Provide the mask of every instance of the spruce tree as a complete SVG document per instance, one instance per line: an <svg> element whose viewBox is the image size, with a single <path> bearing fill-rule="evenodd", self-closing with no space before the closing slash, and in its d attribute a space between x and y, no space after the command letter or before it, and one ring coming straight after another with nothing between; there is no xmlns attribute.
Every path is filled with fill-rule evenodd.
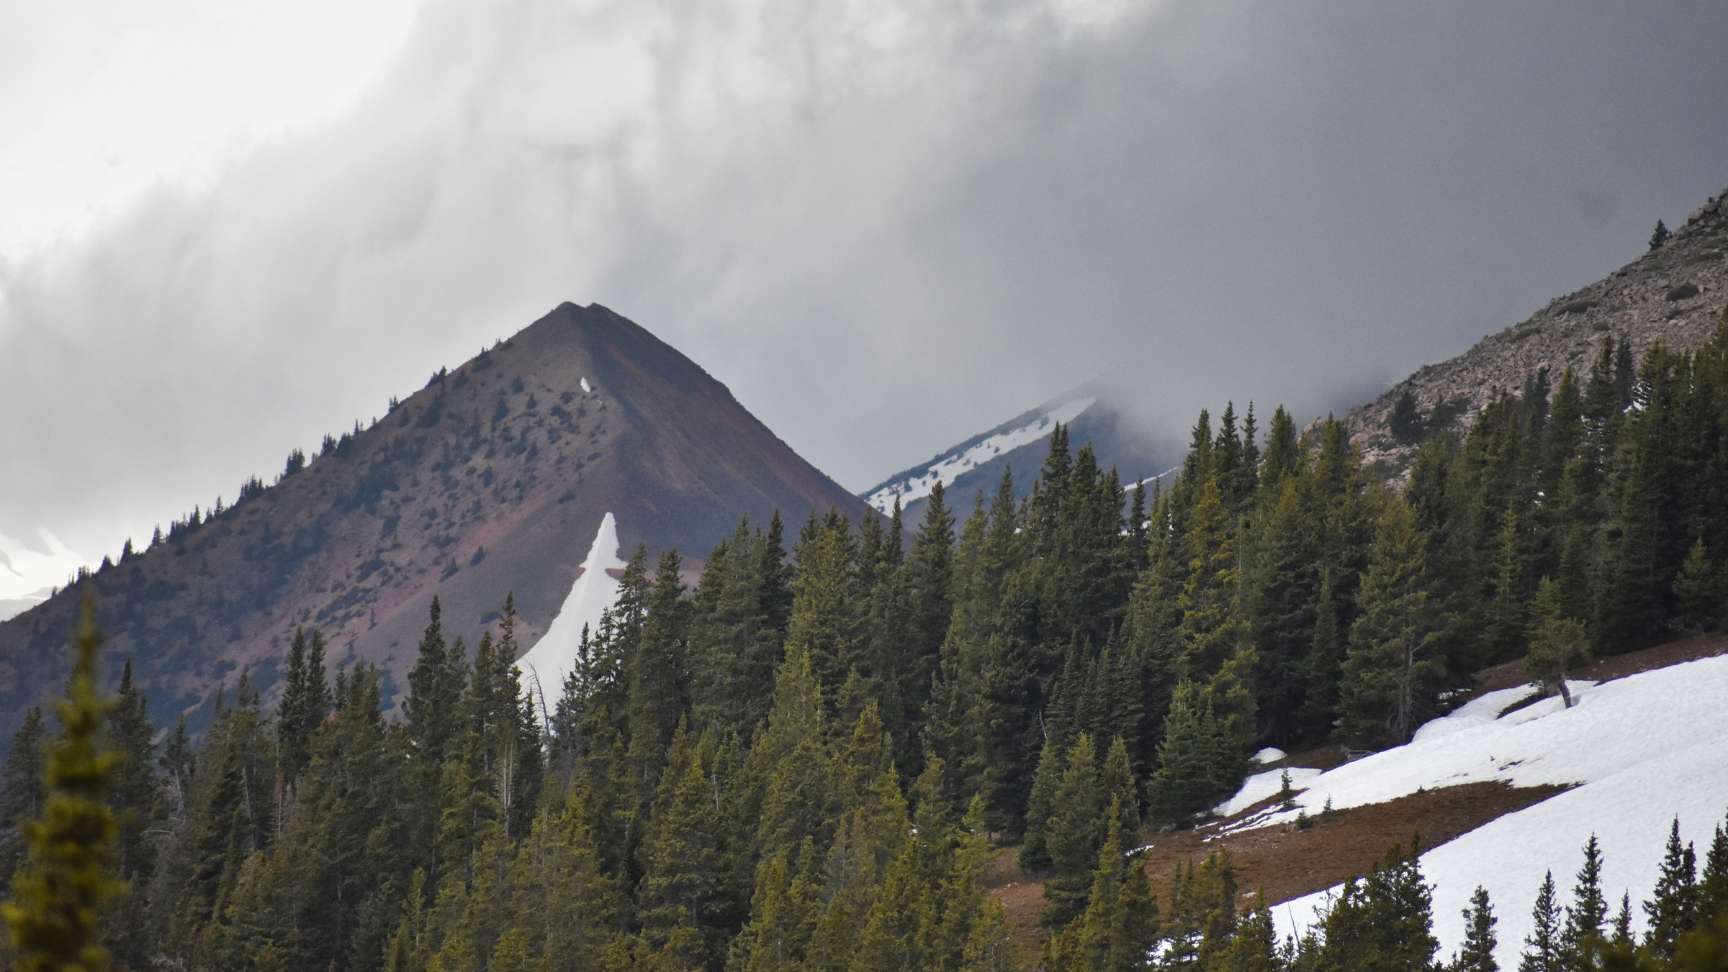
<svg viewBox="0 0 1728 972"><path fill-rule="evenodd" d="M1472 896L1470 906L1462 912L1465 923L1465 939L1460 951L1451 966L1451 972L1498 972L1498 966L1494 954L1498 941L1494 929L1497 919L1493 914L1488 893L1485 888L1478 886Z"/></svg>
<svg viewBox="0 0 1728 972"><path fill-rule="evenodd" d="M1234 768L1219 730L1210 697L1193 683L1183 682L1175 689L1158 750L1158 766L1148 783L1149 804L1160 822L1178 824L1213 805L1231 781L1227 775Z"/></svg>
<svg viewBox="0 0 1728 972"><path fill-rule="evenodd" d="M1052 866L1048 844L1050 818L1055 809L1063 773L1064 753L1054 738L1047 738L1043 746L1028 801L1021 845L1018 854L1019 867L1028 871L1042 871Z"/></svg>
<svg viewBox="0 0 1728 972"><path fill-rule="evenodd" d="M1098 771L1096 750L1089 735L1080 734L1066 754L1065 765L1049 819L1046 841L1052 873L1045 883L1045 923L1053 927L1061 927L1074 917L1084 905L1090 884L1090 873L1107 828L1105 798Z"/></svg>
<svg viewBox="0 0 1728 972"><path fill-rule="evenodd" d="M1608 918L1608 907L1601 885L1602 856L1596 836L1592 833L1584 848L1584 861L1579 870L1572 894L1572 903L1566 909L1560 944L1561 965L1568 972L1588 972L1590 951L1601 941Z"/></svg>
<svg viewBox="0 0 1728 972"><path fill-rule="evenodd" d="M1671 629L1683 636L1700 634L1716 630L1721 624L1723 611L1728 601L1717 571L1711 562L1704 540L1700 537L1692 544L1674 579L1673 590L1675 613L1669 624Z"/></svg>
<svg viewBox="0 0 1728 972"><path fill-rule="evenodd" d="M1435 636L1431 613L1426 543L1416 528L1411 511L1400 499L1386 499L1376 531L1371 562L1360 586L1361 615L1351 628L1348 652L1344 663L1340 705L1345 735L1364 744L1380 747L1407 742L1422 717L1431 713L1442 673L1439 659L1434 657Z"/></svg>
<svg viewBox="0 0 1728 972"><path fill-rule="evenodd" d="M1549 578L1544 578L1539 586L1532 614L1525 665L1532 683L1543 691L1559 694L1568 708L1573 704L1567 681L1569 673L1589 658L1587 634L1582 623L1563 615L1563 598L1559 586Z"/></svg>
<svg viewBox="0 0 1728 972"><path fill-rule="evenodd" d="M1728 828L1719 822L1714 831L1697 887L1697 915L1702 920L1712 920L1717 916L1728 912Z"/></svg>
<svg viewBox="0 0 1728 972"><path fill-rule="evenodd" d="M26 711L19 728L13 735L4 766L0 773L0 880L9 885L12 876L24 859L25 850L22 826L39 815L45 798L46 756L44 720L40 709L33 707Z"/></svg>
<svg viewBox="0 0 1728 972"><path fill-rule="evenodd" d="M59 972L64 969L100 970L108 968L110 954L101 941L99 915L104 905L127 890L115 874L112 859L119 827L106 801L115 779L120 757L105 740L105 724L110 704L96 693L99 640L88 599L73 644L73 667L67 698L56 706L63 730L48 749L45 770L45 794L39 815L24 826L28 855L24 866L12 880L11 898L0 910L10 930L19 972Z"/></svg>
<svg viewBox="0 0 1728 972"><path fill-rule="evenodd" d="M1643 907L1648 922L1643 946L1659 958L1673 959L1678 938L1694 924L1697 893L1694 853L1690 845L1681 844L1677 817L1671 825L1659 876L1651 897Z"/></svg>
<svg viewBox="0 0 1728 972"><path fill-rule="evenodd" d="M1532 931L1526 939L1519 972L1562 972L1561 955L1561 916L1552 872L1548 872L1539 890L1532 910Z"/></svg>

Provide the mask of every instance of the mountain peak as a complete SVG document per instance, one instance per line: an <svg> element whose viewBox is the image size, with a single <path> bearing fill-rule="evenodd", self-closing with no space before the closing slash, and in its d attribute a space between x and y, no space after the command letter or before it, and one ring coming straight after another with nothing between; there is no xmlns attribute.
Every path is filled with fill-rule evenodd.
<svg viewBox="0 0 1728 972"><path fill-rule="evenodd" d="M777 511L792 522L835 507L854 519L876 514L788 448L699 366L640 326L604 306L564 302L528 327L455 368L442 371L373 426L341 440L280 481L0 625L0 734L63 676L64 646L84 590L94 593L102 626L113 632L116 654L130 656L162 719L199 711L214 689L250 668L253 684L268 693L277 679L276 662L296 626L316 627L328 637L334 665L364 660L385 668L387 688L403 686L433 595L442 600L446 629L472 643L509 593L515 593L522 646L532 645L561 609L604 517L613 516L622 549L680 550L693 567L746 516L763 525Z"/></svg>

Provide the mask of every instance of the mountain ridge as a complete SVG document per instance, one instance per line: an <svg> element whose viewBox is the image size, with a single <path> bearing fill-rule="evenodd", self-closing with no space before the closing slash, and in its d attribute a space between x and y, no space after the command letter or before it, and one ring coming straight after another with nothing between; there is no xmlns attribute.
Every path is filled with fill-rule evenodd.
<svg viewBox="0 0 1728 972"><path fill-rule="evenodd" d="M343 437L267 489L248 490L244 499L74 584L0 627L0 726L6 732L62 673L65 642L84 592L95 594L99 623L112 633L114 657L130 657L161 718L206 712L213 690L246 670L266 694L274 688L280 651L299 624L318 628L329 637L333 664L364 660L384 667L386 692L400 689L434 594L443 602L446 626L470 639L494 619L506 592L517 599L520 644L530 646L546 630L571 588L604 515L615 514L623 549L681 550L692 570L744 515L762 525L778 510L790 523L834 507L854 520L875 514L774 435L708 372L637 324L601 305L563 303L513 336L453 369L442 369L372 426Z"/></svg>
<svg viewBox="0 0 1728 972"><path fill-rule="evenodd" d="M1400 398L1410 393L1422 418L1442 414L1430 432L1464 429L1484 407L1500 395L1518 393L1524 381L1545 367L1556 384L1567 366L1583 377L1606 337L1629 341L1636 359L1658 341L1676 350L1693 350L1710 338L1728 295L1728 192L1727 188L1698 207L1668 239L1606 275L1553 300L1524 320L1488 335L1457 356L1420 367L1373 399L1349 411L1343 419L1367 462L1395 478L1403 473L1414 455L1415 443L1401 440L1391 430L1391 412Z"/></svg>

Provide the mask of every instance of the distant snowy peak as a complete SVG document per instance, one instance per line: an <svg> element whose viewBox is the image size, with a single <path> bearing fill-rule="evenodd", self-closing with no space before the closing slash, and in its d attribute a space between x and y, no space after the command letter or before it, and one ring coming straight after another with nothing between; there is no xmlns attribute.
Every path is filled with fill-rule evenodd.
<svg viewBox="0 0 1728 972"><path fill-rule="evenodd" d="M1056 424L1069 424L1097 403L1095 395L1075 398L1029 413L936 457L925 465L909 470L881 484L866 495L866 502L885 514L890 512L897 496L903 507L929 495L938 483L946 489L962 476L998 457L1048 437Z"/></svg>
<svg viewBox="0 0 1728 972"><path fill-rule="evenodd" d="M624 568L615 516L606 512L572 588L545 634L517 662L522 686L530 695L536 710L548 714L556 704L566 678L575 668L584 627L591 631L598 627L601 614L616 601L620 582L609 572Z"/></svg>

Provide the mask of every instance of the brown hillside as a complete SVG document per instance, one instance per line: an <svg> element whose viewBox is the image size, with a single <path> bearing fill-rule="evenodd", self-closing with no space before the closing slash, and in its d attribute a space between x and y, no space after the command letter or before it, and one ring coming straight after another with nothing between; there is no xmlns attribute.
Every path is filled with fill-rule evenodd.
<svg viewBox="0 0 1728 972"><path fill-rule="evenodd" d="M384 666L392 690L401 688L433 595L442 598L447 630L473 641L509 591L516 595L526 648L544 631L567 594L605 513L615 514L624 548L678 549L697 561L745 515L761 525L778 509L793 528L810 513L836 507L855 519L876 514L781 442L701 368L645 330L606 308L565 303L509 340L439 377L339 448L199 526L104 571L0 627L0 739L6 739L25 707L62 682L65 641L82 593L95 595L100 623L110 633L110 659L132 658L160 719L200 711L219 684L233 684L243 668L267 694L276 681L276 662L296 625L316 626L329 637L334 665L360 658Z"/></svg>

